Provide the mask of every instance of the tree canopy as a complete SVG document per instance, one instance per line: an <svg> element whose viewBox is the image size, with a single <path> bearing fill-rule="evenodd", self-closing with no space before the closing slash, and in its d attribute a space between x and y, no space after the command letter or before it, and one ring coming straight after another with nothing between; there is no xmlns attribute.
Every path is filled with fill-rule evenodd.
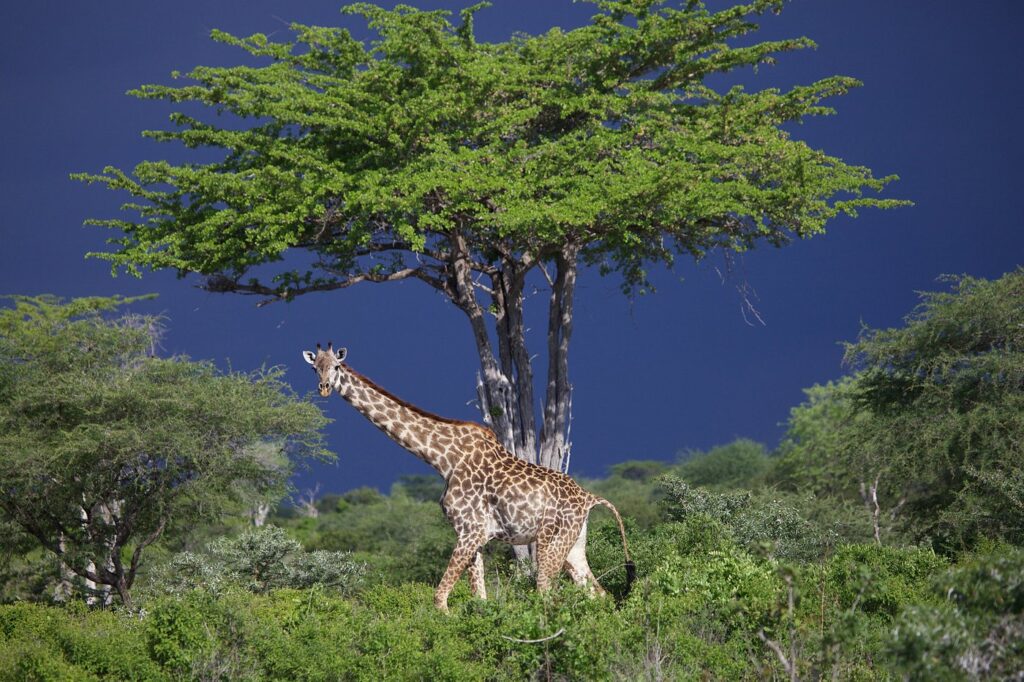
<svg viewBox="0 0 1024 682"><path fill-rule="evenodd" d="M186 527L198 519L211 518L245 493L271 494L282 491L290 474L289 461L264 456L267 442L290 457L326 456L318 430L327 422L313 403L297 400L274 369L250 374L218 372L210 363L152 356L158 320L143 315L104 316L130 300L89 298L62 303L58 299L17 297L13 307L0 310L0 513L58 558L64 567L93 584L114 589L126 604L145 549L171 527Z"/></svg>
<svg viewBox="0 0 1024 682"><path fill-rule="evenodd" d="M700 259L713 249L746 250L761 242L777 246L821 233L830 219L866 207L888 208L904 202L867 195L892 182L792 138L785 125L834 112L822 102L860 84L841 75L790 89L749 91L737 85L718 92L704 82L710 76L773 63L780 54L815 46L807 37L749 44L757 15L782 9L783 0L756 0L714 12L694 0L676 8L657 0L597 0L591 24L488 44L475 39L473 20L487 2L466 8L454 24L446 11L420 11L402 4L391 11L361 2L343 10L363 17L375 38L363 43L345 29L292 24L294 40L278 43L259 33L245 38L214 30L213 39L239 48L255 59L245 66L207 67L174 74L184 85L145 85L130 94L223 115L220 119L174 113L172 130L147 131L146 137L216 151L216 160L205 163L142 162L129 172L114 167L76 177L131 194L127 217L89 221L118 230L109 252L94 254L129 272L167 268L201 275L208 290L259 295L265 302L374 282L419 279L457 305L470 322L481 365L480 402L485 418L514 453L545 464L562 467L566 453L570 391L568 364L575 282L581 263L619 276L627 293L647 290L651 265L671 265L679 254ZM540 434L536 433L533 375L523 319L523 290L538 271L551 289L547 335L547 378Z"/></svg>

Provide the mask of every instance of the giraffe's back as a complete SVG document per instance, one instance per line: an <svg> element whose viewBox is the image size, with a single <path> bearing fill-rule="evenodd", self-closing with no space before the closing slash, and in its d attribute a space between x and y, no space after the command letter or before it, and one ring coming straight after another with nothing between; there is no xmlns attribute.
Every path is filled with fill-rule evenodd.
<svg viewBox="0 0 1024 682"><path fill-rule="evenodd" d="M593 504L594 496L580 486L567 475L507 455L503 457L494 457L478 462L476 466L456 469L448 483L442 506L457 532L465 525L483 525L488 539L496 539L517 544L533 542L542 528L577 523L581 513L585 513Z"/></svg>

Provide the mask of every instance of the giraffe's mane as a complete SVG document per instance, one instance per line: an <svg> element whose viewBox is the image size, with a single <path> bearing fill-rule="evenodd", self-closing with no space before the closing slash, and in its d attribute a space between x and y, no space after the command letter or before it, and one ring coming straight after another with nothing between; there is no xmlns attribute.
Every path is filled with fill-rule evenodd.
<svg viewBox="0 0 1024 682"><path fill-rule="evenodd" d="M475 422L444 417L434 414L396 396L373 381L344 363L342 363L351 374L377 392L413 412L429 419L448 424L457 425L464 425L476 427L485 433L497 443L497 437L490 428Z"/></svg>

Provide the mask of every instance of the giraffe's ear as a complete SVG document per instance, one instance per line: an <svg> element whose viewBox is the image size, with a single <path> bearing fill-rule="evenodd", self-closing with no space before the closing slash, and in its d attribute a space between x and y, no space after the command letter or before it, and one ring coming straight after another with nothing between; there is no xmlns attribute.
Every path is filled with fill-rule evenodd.
<svg viewBox="0 0 1024 682"><path fill-rule="evenodd" d="M315 361L315 356L312 352L308 351L304 351L303 354L305 361L311 365L314 365Z"/></svg>
<svg viewBox="0 0 1024 682"><path fill-rule="evenodd" d="M347 356L347 348L341 348L335 351L337 359L340 362L344 360Z"/></svg>

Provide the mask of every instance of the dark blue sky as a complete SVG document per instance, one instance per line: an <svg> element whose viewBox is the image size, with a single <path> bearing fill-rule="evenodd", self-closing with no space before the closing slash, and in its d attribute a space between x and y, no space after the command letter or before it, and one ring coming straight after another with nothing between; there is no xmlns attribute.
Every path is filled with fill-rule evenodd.
<svg viewBox="0 0 1024 682"><path fill-rule="evenodd" d="M586 271L580 279L570 370L575 387L572 474L601 475L610 464L629 458L673 459L681 448L705 449L743 435L775 447L790 408L802 400L801 389L842 374L840 341L855 339L862 322L873 327L896 325L943 272L994 278L1024 262L1022 142L1024 41L1018 39L1024 5L1010 0L976 3L875 0L796 0L779 16L765 16L758 39L809 35L820 48L788 55L747 82L764 87L807 83L836 73L860 78L865 86L832 102L839 114L794 128L795 135L851 163L902 176L885 194L915 201L915 207L836 220L825 235L778 250L767 248L745 254L723 284L721 255L656 274L659 292L631 303L618 294L617 282ZM167 126L167 107L126 97L123 92L144 83L168 82L171 70L238 63L239 52L208 40L210 29L288 36L287 22L348 26L365 38L357 18L340 16L336 2L276 0L156 3L110 0L96 3L39 1L6 6L0 48L0 131L0 293L78 295L160 293L144 310L165 313L170 323L164 349L247 371L263 364L287 365L289 379L301 394L315 387L300 352L328 339L348 347L350 364L397 394L442 415L473 419L475 353L465 318L418 282L360 287L257 309L253 298L204 293L169 273L111 279L106 263L82 258L85 252L104 249L105 230L80 227L84 218L114 216L123 197L67 179L73 171L99 171L107 163L129 169L142 159L187 159L180 150L141 139L140 130ZM389 441L340 399L323 403L333 422L327 435L339 462L313 468L297 480L303 489L320 480L324 492L368 484L386 488L398 475L429 470ZM588 20L593 6L554 0L497 0L475 22L481 40L505 40L513 31L540 32L557 25L567 30ZM736 285L745 281L753 288L764 326L745 320ZM543 331L544 294L534 300L533 328ZM467 3L420 2L422 8L461 7ZM533 352L543 352L543 337L533 337Z"/></svg>

